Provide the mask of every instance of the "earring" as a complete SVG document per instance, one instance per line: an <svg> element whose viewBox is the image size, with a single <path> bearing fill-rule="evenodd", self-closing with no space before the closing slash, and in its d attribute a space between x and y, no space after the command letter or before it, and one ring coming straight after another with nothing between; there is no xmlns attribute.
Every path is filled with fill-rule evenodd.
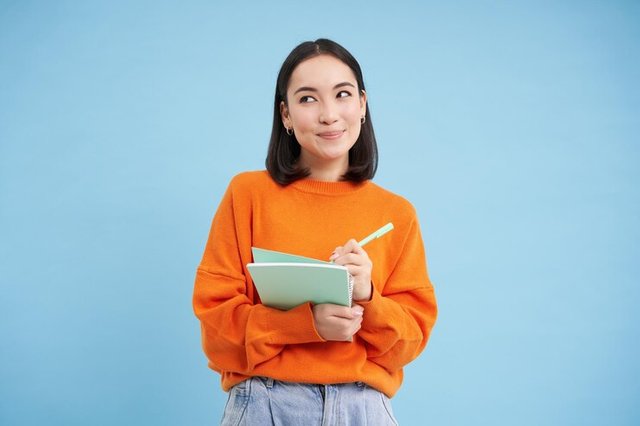
<svg viewBox="0 0 640 426"><path fill-rule="evenodd" d="M366 121L366 116L362 116L361 119L361 124L364 124Z"/></svg>
<svg viewBox="0 0 640 426"><path fill-rule="evenodd" d="M293 128L286 128L286 133L290 136L292 136L294 133Z"/></svg>

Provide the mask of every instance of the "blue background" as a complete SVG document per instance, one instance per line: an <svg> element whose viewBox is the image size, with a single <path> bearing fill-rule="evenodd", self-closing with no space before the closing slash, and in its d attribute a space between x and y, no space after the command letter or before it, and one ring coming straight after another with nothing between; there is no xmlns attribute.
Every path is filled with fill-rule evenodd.
<svg viewBox="0 0 640 426"><path fill-rule="evenodd" d="M628 425L640 423L639 263L640 3L617 1L510 2L506 1L440 2L308 1L283 2L69 2L1 1L0 11L0 423L8 425L217 424L226 398L216 374L207 369L191 304L193 281L215 209L230 178L239 171L262 168L269 136L276 74L287 53L299 42L324 36L342 43L358 58L364 71L381 157L376 182L410 199L419 211L432 276L439 300L440 316L425 353L406 368L406 381L393 401L400 424L469 425Z"/></svg>

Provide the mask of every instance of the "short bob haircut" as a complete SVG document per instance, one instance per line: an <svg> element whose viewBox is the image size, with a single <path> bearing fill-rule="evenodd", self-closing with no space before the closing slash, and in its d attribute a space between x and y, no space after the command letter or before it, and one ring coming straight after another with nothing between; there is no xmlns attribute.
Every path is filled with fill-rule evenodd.
<svg viewBox="0 0 640 426"><path fill-rule="evenodd" d="M295 68L303 61L324 54L333 56L347 65L353 72L357 82L359 95L365 88L361 68L356 60L344 47L333 41L326 39L319 39L314 42L310 41L304 42L295 47L284 61L278 75L275 94L273 124L266 162L266 167L273 179L281 185L287 185L310 175L310 171L300 166L298 160L301 149L299 144L294 135L289 136L282 122L280 110L281 101L288 105L286 94L290 78ZM378 157L378 151L369 108L367 104L365 122L361 128L360 134L354 145L349 152L349 166L347 171L341 178L346 181L361 182L373 178L377 169Z"/></svg>

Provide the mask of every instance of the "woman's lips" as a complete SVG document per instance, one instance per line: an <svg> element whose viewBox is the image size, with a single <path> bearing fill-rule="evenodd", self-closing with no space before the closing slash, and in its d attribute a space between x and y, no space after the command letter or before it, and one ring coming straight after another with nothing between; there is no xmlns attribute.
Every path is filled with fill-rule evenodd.
<svg viewBox="0 0 640 426"><path fill-rule="evenodd" d="M331 140L336 139L343 135L344 131L332 131L328 132L323 132L316 134L320 137L324 139L328 139Z"/></svg>

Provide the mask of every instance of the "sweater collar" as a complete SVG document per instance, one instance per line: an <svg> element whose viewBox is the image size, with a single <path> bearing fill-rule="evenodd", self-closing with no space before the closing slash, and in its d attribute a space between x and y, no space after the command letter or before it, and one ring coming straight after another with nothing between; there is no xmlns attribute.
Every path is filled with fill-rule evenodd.
<svg viewBox="0 0 640 426"><path fill-rule="evenodd" d="M359 182L359 183L348 181L323 181L304 178L291 183L290 186L298 190L309 193L332 195L335 194L346 194L355 192L367 187L370 181Z"/></svg>

